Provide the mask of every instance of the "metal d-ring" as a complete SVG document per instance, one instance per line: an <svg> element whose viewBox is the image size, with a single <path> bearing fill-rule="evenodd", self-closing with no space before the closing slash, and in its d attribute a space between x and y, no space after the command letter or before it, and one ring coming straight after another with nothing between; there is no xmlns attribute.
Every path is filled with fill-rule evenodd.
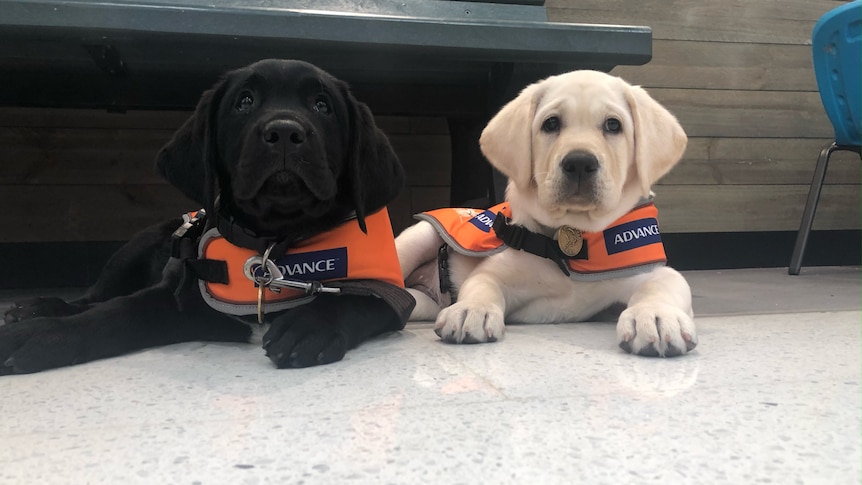
<svg viewBox="0 0 862 485"><path fill-rule="evenodd" d="M271 244L260 258L254 257L248 259L244 266L244 272L247 277L258 284L258 298L257 311L258 323L262 325L264 323L265 311L265 297L264 299L265 288L269 286L275 278L280 276L280 272L276 264L268 258L275 244ZM253 269L258 263L263 272L261 276L256 276Z"/></svg>

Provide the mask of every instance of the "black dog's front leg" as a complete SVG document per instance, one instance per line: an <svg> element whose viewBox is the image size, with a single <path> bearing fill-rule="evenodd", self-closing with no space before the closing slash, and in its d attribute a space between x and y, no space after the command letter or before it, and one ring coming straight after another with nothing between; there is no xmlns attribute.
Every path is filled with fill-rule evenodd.
<svg viewBox="0 0 862 485"><path fill-rule="evenodd" d="M374 297L346 295L342 296L328 295L321 295L311 302L286 312L275 318L269 330L263 338L263 346L269 358L280 368L292 367L297 368L331 363L341 360L347 351L372 337L387 331L400 330L403 326L395 313L383 300Z"/></svg>
<svg viewBox="0 0 862 485"><path fill-rule="evenodd" d="M84 312L70 316L54 318L37 318L0 326L0 375L16 373L30 373L119 355L144 348L194 340L247 341L250 334L249 327L218 313L197 308L193 311L180 313L172 292L164 286L157 286L94 305Z"/></svg>
<svg viewBox="0 0 862 485"><path fill-rule="evenodd" d="M49 296L47 297L37 297L15 302L4 312L4 319L5 323L9 324L42 317L62 317L81 313L90 307L87 303L68 302L63 299L58 297Z"/></svg>
<svg viewBox="0 0 862 485"><path fill-rule="evenodd" d="M116 251L106 263L99 276L98 280L79 298L69 301L56 297L37 297L14 303L4 314L4 319L7 324L41 317L52 318L69 316L86 311L94 304L103 302L116 297L129 295L137 291L156 285L162 278L162 273L170 255L171 243L170 235L182 223L182 219L176 218L152 226L136 234L131 240Z"/></svg>

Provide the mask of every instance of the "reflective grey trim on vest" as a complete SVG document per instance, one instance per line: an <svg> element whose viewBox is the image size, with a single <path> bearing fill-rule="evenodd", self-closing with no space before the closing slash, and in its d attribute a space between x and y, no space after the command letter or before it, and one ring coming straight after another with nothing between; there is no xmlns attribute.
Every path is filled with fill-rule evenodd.
<svg viewBox="0 0 862 485"><path fill-rule="evenodd" d="M225 302L217 299L207 292L205 281L199 279L199 286L202 298L211 308L226 314L241 316L257 315L257 304L234 304ZM288 310L313 301L316 297L316 295L307 296L278 302L265 302L264 307L264 312L268 314L284 310Z"/></svg>
<svg viewBox="0 0 862 485"><path fill-rule="evenodd" d="M198 256L199 258L203 257L203 251L205 243L209 242L209 240L216 238L221 236L217 228L213 227L207 231L202 235L200 240L198 244Z"/></svg>
<svg viewBox="0 0 862 485"><path fill-rule="evenodd" d="M257 315L257 304L235 304L222 301L211 295L207 290L205 280L198 280L200 292L203 299L210 307L220 312L232 315L240 316ZM317 295L310 295L308 296L277 302L264 302L264 309L265 313L270 313L290 309L313 301ZM205 243L217 237L222 237L217 228L212 228L203 234L200 240L198 250L198 256L203 258L203 251ZM248 282L253 284L250 279Z"/></svg>
<svg viewBox="0 0 862 485"><path fill-rule="evenodd" d="M633 211L642 207L649 204L654 203L655 198L655 194L651 191L649 197L641 197L636 204L629 212Z"/></svg>
<svg viewBox="0 0 862 485"><path fill-rule="evenodd" d="M667 264L664 262L655 262L617 270L612 270L595 273L578 273L570 269L570 273L569 278L574 281L583 282L593 282L634 276L648 273Z"/></svg>
<svg viewBox="0 0 862 485"><path fill-rule="evenodd" d="M452 238L437 219L430 215L423 213L419 213L414 216L415 219L422 220L429 222L448 246L457 252L466 256L477 257L486 257L503 251L509 247L501 242L501 246L497 248L484 251L475 251L465 248Z"/></svg>

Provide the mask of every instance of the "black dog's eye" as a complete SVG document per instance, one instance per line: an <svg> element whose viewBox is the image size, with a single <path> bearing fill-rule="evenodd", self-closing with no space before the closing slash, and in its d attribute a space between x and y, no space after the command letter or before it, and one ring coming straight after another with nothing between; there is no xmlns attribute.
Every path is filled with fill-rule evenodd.
<svg viewBox="0 0 862 485"><path fill-rule="evenodd" d="M239 100L236 105L236 109L241 112L248 111L254 104L254 99L251 93L246 92L240 95Z"/></svg>
<svg viewBox="0 0 862 485"><path fill-rule="evenodd" d="M548 133L554 133L559 131L561 127L561 123L560 119L556 116L551 116L544 121L541 127L541 131Z"/></svg>
<svg viewBox="0 0 862 485"><path fill-rule="evenodd" d="M323 114L331 114L331 108L326 97L321 96L316 99L314 106L314 110L319 112Z"/></svg>
<svg viewBox="0 0 862 485"><path fill-rule="evenodd" d="M608 118L605 122L603 126L603 130L607 133L614 134L619 134L622 130L622 126L620 120L613 118Z"/></svg>

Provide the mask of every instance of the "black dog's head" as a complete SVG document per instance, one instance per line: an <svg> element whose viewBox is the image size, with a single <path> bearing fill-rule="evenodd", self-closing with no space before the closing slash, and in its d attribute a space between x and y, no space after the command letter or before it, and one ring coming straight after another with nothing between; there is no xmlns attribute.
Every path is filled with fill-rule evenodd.
<svg viewBox="0 0 862 485"><path fill-rule="evenodd" d="M212 89L204 93L194 114L178 131L157 157L157 167L166 179L190 198L212 210L217 196L221 211L232 217L243 227L259 235L278 238L312 234L332 227L355 211L360 227L365 230L363 217L381 208L396 197L403 183L403 171L386 137L377 127L369 108L354 98L346 84L311 64L286 60L264 60L226 74Z"/></svg>

